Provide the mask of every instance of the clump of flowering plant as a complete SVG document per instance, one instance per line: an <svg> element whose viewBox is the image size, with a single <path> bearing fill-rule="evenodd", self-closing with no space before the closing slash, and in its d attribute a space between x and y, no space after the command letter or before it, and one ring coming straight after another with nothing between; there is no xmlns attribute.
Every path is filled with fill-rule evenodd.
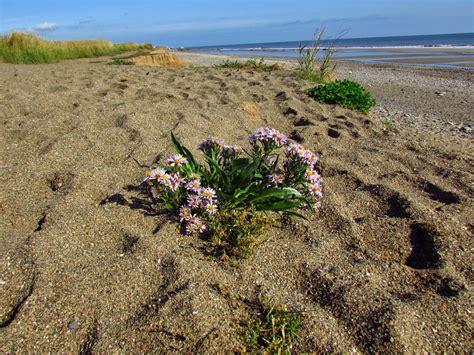
<svg viewBox="0 0 474 355"><path fill-rule="evenodd" d="M198 145L203 154L207 164L199 164L190 151L179 142L172 133L171 137L176 153L166 160L166 164L149 171L145 180L150 184L153 197L159 200L167 210L176 213L187 234L211 233L216 230L216 220L229 220L229 211L244 211L245 218L251 218L252 214L264 211L270 211L301 216L297 209L313 209L318 207L322 196L322 178L315 168L319 158L311 151L298 144L289 142L287 137L277 130L268 127L259 129L249 137L251 149L248 151L237 145L225 145L223 140L211 136ZM227 218L220 218L224 212Z"/></svg>

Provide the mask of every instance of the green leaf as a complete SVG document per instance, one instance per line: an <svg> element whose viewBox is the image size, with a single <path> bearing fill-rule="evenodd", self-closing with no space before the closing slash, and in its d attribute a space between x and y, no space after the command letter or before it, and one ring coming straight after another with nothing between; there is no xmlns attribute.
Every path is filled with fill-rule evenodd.
<svg viewBox="0 0 474 355"><path fill-rule="evenodd" d="M234 197L236 199L245 194L247 194L250 189L250 188L254 185L250 184L243 188L237 188L234 192L233 198Z"/></svg>
<svg viewBox="0 0 474 355"><path fill-rule="evenodd" d="M291 210L298 207L303 203L299 201L279 201L275 202L261 205L257 205L256 208L257 211L284 211Z"/></svg>
<svg viewBox="0 0 474 355"><path fill-rule="evenodd" d="M249 165L250 165L250 159L246 158L237 158L239 159L234 159L231 164L232 164L232 171L237 172L239 172Z"/></svg>
<svg viewBox="0 0 474 355"><path fill-rule="evenodd" d="M237 186L242 186L251 182L251 181L254 176L255 172L259 166L260 165L260 161L259 159L255 159L251 164L242 169L240 173L237 178L236 182Z"/></svg>
<svg viewBox="0 0 474 355"><path fill-rule="evenodd" d="M180 144L180 143L172 132L171 131L171 135L172 143L176 151L187 159L190 164L194 167L198 166L192 154L187 148Z"/></svg>
<svg viewBox="0 0 474 355"><path fill-rule="evenodd" d="M272 188L265 190L261 193L260 193L254 198L249 201L249 203L254 203L258 202L262 200L270 199L274 198L285 199L302 198L303 197L301 193L295 189L293 188L288 187L280 188L274 187L276 188Z"/></svg>

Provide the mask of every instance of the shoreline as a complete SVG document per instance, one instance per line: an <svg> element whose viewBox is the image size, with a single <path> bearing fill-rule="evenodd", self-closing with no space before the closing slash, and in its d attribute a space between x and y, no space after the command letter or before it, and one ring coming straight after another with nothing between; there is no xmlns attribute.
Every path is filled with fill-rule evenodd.
<svg viewBox="0 0 474 355"><path fill-rule="evenodd" d="M362 62L347 60L335 60L337 78L358 81L370 91L378 103L374 110L384 118L391 120L403 126L463 137L472 137L473 118L469 115L469 107L474 107L474 71L462 68L455 68L407 65L402 63ZM225 60L238 60L243 61L256 58L249 56L211 54L189 52L176 52L184 61L194 65L212 66L220 63ZM289 70L295 69L297 65L297 58L275 57L263 59L269 64L279 63ZM307 81L308 86L313 84Z"/></svg>
<svg viewBox="0 0 474 355"><path fill-rule="evenodd" d="M297 65L298 58L294 57L276 56L261 57L252 55L236 54L227 54L205 53L197 51L179 51L175 50L174 52L179 56L183 56L185 60L187 59L194 64L202 64L206 65L213 64L217 64L225 60L235 60L264 59L264 61L271 64L276 63L287 65L289 69ZM403 68L446 71L460 73L471 73L473 69L460 67L440 66L433 65L433 66L421 64L419 65L414 65L417 63L410 63L375 61L364 61L352 60L352 58L363 58L364 56L352 56L350 57L335 57L333 61L337 64L350 63L372 66L377 66ZM373 56L367 56L367 58L373 58Z"/></svg>
<svg viewBox="0 0 474 355"><path fill-rule="evenodd" d="M338 47L334 47L334 49L339 50L375 50L373 51L382 50L419 50L436 52L443 51L449 51L449 52L462 50L464 51L466 50L471 53L474 53L474 45L460 46L452 46L446 45L448 46L375 46L369 47L359 46L343 47L345 46ZM276 51L297 51L300 49L296 47L289 47L291 48L283 47L271 47L267 48L263 47L244 47L240 48L212 47L207 48L189 48L189 50L194 51L216 50L223 51L243 51L241 50L250 51L269 51L267 52ZM322 46L323 49L327 47Z"/></svg>
<svg viewBox="0 0 474 355"><path fill-rule="evenodd" d="M474 67L474 46L458 47L402 47L335 47L336 53L335 60L351 60L361 62L373 62L409 64L416 66L431 66L436 67L459 68L470 70ZM297 48L256 48L209 49L207 53L202 50L188 50L195 53L235 56L247 56L253 58L257 57L270 58L281 58L289 60L297 58ZM285 53L289 53L288 57Z"/></svg>

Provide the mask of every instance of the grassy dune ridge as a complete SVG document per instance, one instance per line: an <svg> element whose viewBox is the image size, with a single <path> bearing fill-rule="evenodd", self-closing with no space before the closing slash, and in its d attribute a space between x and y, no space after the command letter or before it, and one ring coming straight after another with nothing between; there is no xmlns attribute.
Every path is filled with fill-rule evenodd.
<svg viewBox="0 0 474 355"><path fill-rule="evenodd" d="M152 49L152 44L124 43L114 43L110 41L104 40L53 41L49 41L30 33L16 32L0 36L0 61L8 63L25 64L54 63L66 59L74 59L116 54L128 51L147 49Z"/></svg>

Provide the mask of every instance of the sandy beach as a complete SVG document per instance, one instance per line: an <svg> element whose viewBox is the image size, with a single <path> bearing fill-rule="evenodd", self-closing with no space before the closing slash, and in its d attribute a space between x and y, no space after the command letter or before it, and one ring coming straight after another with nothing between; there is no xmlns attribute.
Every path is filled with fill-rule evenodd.
<svg viewBox="0 0 474 355"><path fill-rule="evenodd" d="M45 65L0 64L1 176L0 209L0 351L147 352L157 351L210 352L243 350L238 328L252 313L259 295L287 305L302 315L302 331L294 352L462 352L472 350L472 207L474 152L472 131L474 107L474 71L345 62L338 63L337 76L358 81L370 91L379 103L369 115L315 102L303 92L313 84L294 75L294 61L275 59L287 69L268 73L215 68L226 56L180 52L185 68L107 65L108 58L74 60ZM173 151L169 137L171 131L195 153L200 142L212 134L231 144L242 144L253 131L262 126L275 127L319 154L325 193L321 210L302 219L278 220L248 260L220 260L207 255L203 240L180 234L177 225L159 211L141 184L148 166L163 161Z"/></svg>

